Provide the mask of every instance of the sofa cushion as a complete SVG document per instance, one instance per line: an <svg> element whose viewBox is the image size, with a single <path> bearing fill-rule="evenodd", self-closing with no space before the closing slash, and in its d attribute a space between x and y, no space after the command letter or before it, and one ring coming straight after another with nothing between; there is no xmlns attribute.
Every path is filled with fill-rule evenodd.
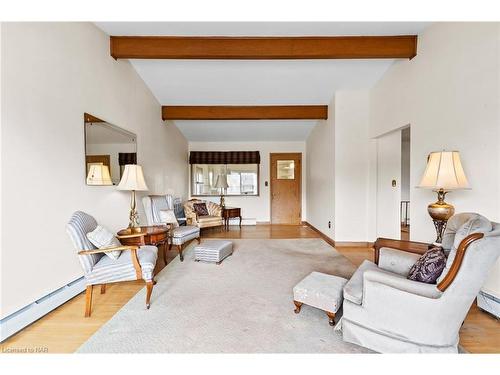
<svg viewBox="0 0 500 375"><path fill-rule="evenodd" d="M194 203L193 205L193 209L197 216L200 217L208 216L209 214L208 209L206 203Z"/></svg>
<svg viewBox="0 0 500 375"><path fill-rule="evenodd" d="M407 279L432 284L434 284L443 271L446 265L446 255L441 247L433 247L424 253L415 263L410 270Z"/></svg>

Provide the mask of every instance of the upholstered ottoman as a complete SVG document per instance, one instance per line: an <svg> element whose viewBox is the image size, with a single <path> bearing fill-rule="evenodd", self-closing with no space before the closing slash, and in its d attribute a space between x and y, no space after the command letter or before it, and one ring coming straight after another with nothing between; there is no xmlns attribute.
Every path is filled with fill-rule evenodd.
<svg viewBox="0 0 500 375"><path fill-rule="evenodd" d="M343 300L343 288L347 281L344 278L317 272L312 272L295 286L293 290L295 309L295 313L299 313L303 304L311 306L325 311L329 319L329 324L333 326L336 312L339 310Z"/></svg>
<svg viewBox="0 0 500 375"><path fill-rule="evenodd" d="M228 256L232 254L233 250L232 241L218 240L216 241L207 241L195 247L195 261L215 262L215 263L219 264Z"/></svg>

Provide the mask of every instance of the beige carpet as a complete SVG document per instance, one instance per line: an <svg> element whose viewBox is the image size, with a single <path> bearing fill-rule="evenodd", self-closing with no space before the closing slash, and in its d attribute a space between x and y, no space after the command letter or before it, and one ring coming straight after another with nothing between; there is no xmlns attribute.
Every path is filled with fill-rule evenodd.
<svg viewBox="0 0 500 375"><path fill-rule="evenodd" d="M355 269L351 262L320 239L249 240L234 240L234 254L218 265L194 261L193 244L187 249L184 262L180 262L178 257L159 273L156 278L158 282L153 291L151 310L145 310L145 289L138 292L122 309L79 348L79 352L107 353L111 352L244 353L351 353L368 352L368 350L343 342L340 334L331 327L324 312L304 305L300 314L293 313L292 287L313 270L348 278Z"/></svg>

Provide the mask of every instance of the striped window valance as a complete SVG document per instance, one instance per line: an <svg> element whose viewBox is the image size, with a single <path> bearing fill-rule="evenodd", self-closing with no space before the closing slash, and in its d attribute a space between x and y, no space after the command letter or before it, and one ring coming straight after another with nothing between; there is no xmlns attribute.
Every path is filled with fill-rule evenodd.
<svg viewBox="0 0 500 375"><path fill-rule="evenodd" d="M259 151L191 151L189 159L190 164L260 164L260 155Z"/></svg>
<svg viewBox="0 0 500 375"><path fill-rule="evenodd" d="M120 166L130 164L137 164L137 154L135 153L120 153L118 154L119 164Z"/></svg>

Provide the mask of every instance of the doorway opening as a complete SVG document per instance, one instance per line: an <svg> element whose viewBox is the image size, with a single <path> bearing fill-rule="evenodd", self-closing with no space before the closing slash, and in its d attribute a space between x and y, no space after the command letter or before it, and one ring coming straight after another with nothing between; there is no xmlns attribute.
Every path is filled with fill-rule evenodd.
<svg viewBox="0 0 500 375"><path fill-rule="evenodd" d="M409 240L410 236L410 143L411 135L410 126L401 130L401 195L400 212L401 234L401 240Z"/></svg>

